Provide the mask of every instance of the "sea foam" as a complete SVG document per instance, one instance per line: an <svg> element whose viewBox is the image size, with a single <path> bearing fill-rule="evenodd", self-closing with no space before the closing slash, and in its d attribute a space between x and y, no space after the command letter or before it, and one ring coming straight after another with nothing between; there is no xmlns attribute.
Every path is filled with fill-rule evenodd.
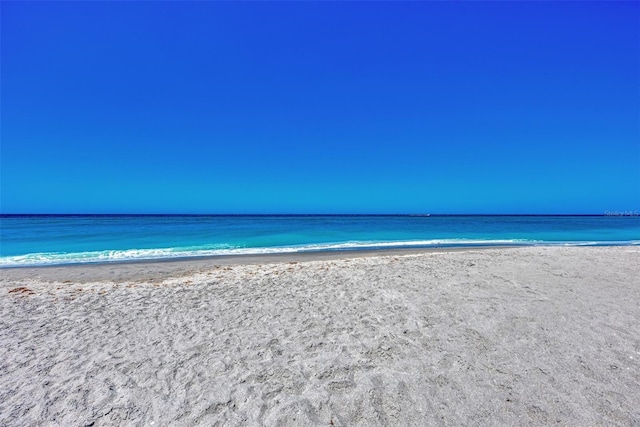
<svg viewBox="0 0 640 427"><path fill-rule="evenodd" d="M434 239L432 240L402 241L372 241L362 242L358 241L274 247L238 248L197 248L199 247L113 250L62 253L64 252L50 252L0 257L0 267L25 267L72 264L122 262L152 260L238 255L250 255L313 252L370 250L380 249L470 247L501 246L561 245L565 246L640 245L640 241L608 242L548 242L519 239L490 240L486 239Z"/></svg>

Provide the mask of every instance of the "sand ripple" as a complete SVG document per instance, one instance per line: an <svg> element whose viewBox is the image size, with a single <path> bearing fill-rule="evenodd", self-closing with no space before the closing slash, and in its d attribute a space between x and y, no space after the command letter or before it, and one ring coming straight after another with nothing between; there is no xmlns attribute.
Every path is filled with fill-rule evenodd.
<svg viewBox="0 0 640 427"><path fill-rule="evenodd" d="M141 281L70 283L4 276L0 284L0 425L87 425L180 426L205 425L552 425L638 425L640 421L640 248L548 248L542 247L464 251L270 264L201 267L155 281L151 270ZM140 267L153 270L158 263Z"/></svg>

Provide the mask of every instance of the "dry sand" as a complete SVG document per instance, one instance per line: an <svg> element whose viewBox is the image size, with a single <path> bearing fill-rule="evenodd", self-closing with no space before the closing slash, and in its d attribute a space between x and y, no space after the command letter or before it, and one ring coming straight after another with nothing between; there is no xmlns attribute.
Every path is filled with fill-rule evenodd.
<svg viewBox="0 0 640 427"><path fill-rule="evenodd" d="M55 268L0 270L0 426L45 425L74 426L309 425L640 425L640 247L530 247L520 248L389 254L378 256L303 257L290 262L283 258L224 265L217 260Z"/></svg>

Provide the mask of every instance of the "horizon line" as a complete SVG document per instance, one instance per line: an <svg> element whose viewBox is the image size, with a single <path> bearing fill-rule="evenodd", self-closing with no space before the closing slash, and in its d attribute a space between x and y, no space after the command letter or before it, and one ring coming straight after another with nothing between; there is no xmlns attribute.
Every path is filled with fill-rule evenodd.
<svg viewBox="0 0 640 427"><path fill-rule="evenodd" d="M312 216L397 216L420 217L443 216L640 216L640 210L631 210L619 211L615 210L613 211L605 211L601 213L23 213L0 213L0 217L23 216L289 216L293 217Z"/></svg>

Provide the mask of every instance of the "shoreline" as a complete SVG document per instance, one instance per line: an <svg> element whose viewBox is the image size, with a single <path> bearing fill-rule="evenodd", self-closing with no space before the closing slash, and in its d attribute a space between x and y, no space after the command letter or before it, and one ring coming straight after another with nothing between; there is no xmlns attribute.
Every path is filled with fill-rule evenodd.
<svg viewBox="0 0 640 427"><path fill-rule="evenodd" d="M186 261L205 259L234 259L277 256L292 257L298 255L304 256L308 254L322 256L326 254L337 254L342 257L349 253L380 253L398 251L420 251L468 249L493 249L517 247L555 246L559 247L584 246L604 247L617 246L640 246L640 239L624 240L580 240L554 241L518 239L437 239L425 241L352 242L313 244L298 246L286 246L222 249L181 250L177 248L103 250L79 252L60 252L30 253L0 257L0 271L10 269L117 264ZM161 256L157 251L164 252Z"/></svg>
<svg viewBox="0 0 640 427"><path fill-rule="evenodd" d="M206 269L218 266L253 265L316 261L331 261L349 259L411 255L445 252L515 248L519 246L501 246L499 247L466 247L444 248L405 248L370 250L325 251L291 252L263 254L221 255L196 257L149 259L87 263L16 267L6 267L0 268L0 283L10 280L23 280L31 278L47 281L57 281L64 280L77 281L81 283L110 280L117 281L129 281L145 280L149 278L149 270L158 272L153 278L167 278L173 275L183 276Z"/></svg>
<svg viewBox="0 0 640 427"><path fill-rule="evenodd" d="M190 256L183 257L138 259L91 262L80 262L46 265L24 266L0 266L0 282L6 279L17 280L32 277L38 277L47 280L104 280L135 280L140 271L146 271L150 265L156 265L163 278L171 274L184 274L211 266L248 265L253 264L337 260L348 258L379 257L409 255L428 253L468 251L478 250L483 251L526 248L601 247L607 248L622 247L640 247L635 240L631 243L609 244L604 242L596 244L522 244L478 245L450 245L422 247L407 247L364 249L329 250L243 254Z"/></svg>

